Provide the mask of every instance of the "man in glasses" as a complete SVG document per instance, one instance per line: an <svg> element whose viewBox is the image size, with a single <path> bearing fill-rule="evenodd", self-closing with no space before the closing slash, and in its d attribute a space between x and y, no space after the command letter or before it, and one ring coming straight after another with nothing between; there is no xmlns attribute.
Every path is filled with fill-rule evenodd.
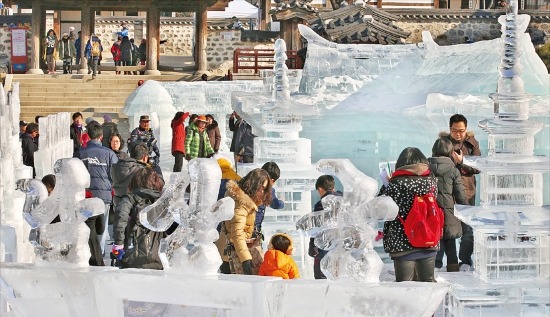
<svg viewBox="0 0 550 317"><path fill-rule="evenodd" d="M469 205L475 205L476 185L475 175L481 172L474 167L464 164L463 161L464 156L481 156L478 140L477 142L472 131L467 131L467 121L466 117L460 114L454 114L449 121L450 133L446 132L440 133L440 137L446 137L453 143L454 151L452 154L452 158L460 172L462 177L462 181L464 189ZM472 266L472 261L471 256L473 252L473 231L470 226L462 222L462 229L463 233L460 244L459 255L461 270L470 270Z"/></svg>

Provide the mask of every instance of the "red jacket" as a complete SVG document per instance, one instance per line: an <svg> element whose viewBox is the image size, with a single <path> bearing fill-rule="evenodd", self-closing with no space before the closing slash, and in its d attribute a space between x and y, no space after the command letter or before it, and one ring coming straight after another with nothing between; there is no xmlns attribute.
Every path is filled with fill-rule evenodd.
<svg viewBox="0 0 550 317"><path fill-rule="evenodd" d="M176 152L180 152L185 154L185 142L186 134L184 124L185 119L189 117L189 113L187 111L183 116L178 119L173 119L171 123L172 133L172 146L171 150L172 154Z"/></svg>

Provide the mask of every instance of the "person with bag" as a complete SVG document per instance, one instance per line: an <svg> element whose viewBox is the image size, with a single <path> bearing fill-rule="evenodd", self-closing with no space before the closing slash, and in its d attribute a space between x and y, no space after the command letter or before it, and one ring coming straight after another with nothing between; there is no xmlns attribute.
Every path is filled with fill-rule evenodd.
<svg viewBox="0 0 550 317"><path fill-rule="evenodd" d="M114 235L114 244L112 248L112 257L119 261L122 268L163 269L158 252L161 239L166 238L167 232L154 232L142 226L139 222L139 212L144 208L154 203L160 197L163 186L163 182L155 171L150 166L136 171L128 187L129 191L117 204L113 225Z"/></svg>
<svg viewBox="0 0 550 317"><path fill-rule="evenodd" d="M223 222L221 227L220 238L215 242L223 262L220 268L220 272L226 274L235 274L258 275L259 267L263 261L263 257L259 237L254 230L255 219L258 206L271 203L271 186L269 174L263 170L258 168L251 171L237 183L237 182L230 180L227 185L226 197L231 197L235 202L234 215L232 219Z"/></svg>
<svg viewBox="0 0 550 317"><path fill-rule="evenodd" d="M120 47L122 40L122 36L118 36L116 41L111 47L111 52L115 66L115 70L117 66L121 66L122 64L122 59L121 61L122 56L122 52ZM122 72L119 71L115 71L115 74L118 75Z"/></svg>
<svg viewBox="0 0 550 317"><path fill-rule="evenodd" d="M88 74L92 73L92 79L95 79L98 71L98 66L101 55L103 48L99 39L96 34L91 34L90 40L88 42L85 48L85 55L88 60Z"/></svg>
<svg viewBox="0 0 550 317"><path fill-rule="evenodd" d="M441 247L436 256L435 265L436 268L442 268L443 253L447 255L447 272L459 272L459 265L456 244L456 239L461 237L462 233L461 221L454 215L454 207L455 203L464 205L468 205L459 170L455 168L455 165L451 158L453 150L453 145L451 141L446 138L440 138L434 142L432 149L432 157L428 159L430 166L430 171L436 176L438 189L437 202L439 206L443 209L445 218L443 236L440 243Z"/></svg>
<svg viewBox="0 0 550 317"><path fill-rule="evenodd" d="M403 150L397 160L395 166L396 170L390 179L388 185L384 185L380 191L379 195L386 195L392 198L399 207L398 216L393 221L385 221L383 231L384 235L383 240L384 249L390 256L394 263L396 282L406 281L435 282L434 273L435 257L440 236L433 246L417 247L413 246L411 242L412 238L406 234L407 220L410 212L418 198L427 195L437 196L437 180L430 172L427 158L418 148L408 147ZM436 212L440 212L439 207Z"/></svg>

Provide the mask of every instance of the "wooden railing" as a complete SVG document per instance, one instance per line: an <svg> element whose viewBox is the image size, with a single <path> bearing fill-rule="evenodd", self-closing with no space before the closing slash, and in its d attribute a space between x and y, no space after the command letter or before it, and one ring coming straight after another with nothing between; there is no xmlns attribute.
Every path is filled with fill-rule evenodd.
<svg viewBox="0 0 550 317"><path fill-rule="evenodd" d="M261 69L272 69L275 63L274 56L274 50L270 49L235 49L233 57L233 74L239 73L240 70L253 70L253 74L258 74ZM288 58L286 64L289 69L299 69L303 68L303 62L298 56L296 51L290 50L286 52Z"/></svg>

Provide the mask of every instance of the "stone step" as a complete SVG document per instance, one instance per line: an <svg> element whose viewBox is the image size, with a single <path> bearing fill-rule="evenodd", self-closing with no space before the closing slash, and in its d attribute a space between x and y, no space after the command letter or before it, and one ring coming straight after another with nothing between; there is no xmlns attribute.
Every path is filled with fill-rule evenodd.
<svg viewBox="0 0 550 317"><path fill-rule="evenodd" d="M104 82L80 83L79 82L73 83L54 83L46 82L38 83L20 82L20 89L32 87L33 90L37 90L50 89L47 91L60 91L69 89L81 89L84 91L87 89L107 89L114 90L116 89L133 90L137 87L137 81L134 83Z"/></svg>
<svg viewBox="0 0 550 317"><path fill-rule="evenodd" d="M126 96L134 90L111 89L107 90L103 89L98 91L85 91L77 90L65 89L58 91L55 95L57 99L65 100L68 98L86 98L109 97L116 96L117 94ZM51 92L45 91L32 91L25 89L20 91L20 95L21 99L26 99L26 101L28 97L39 97L46 96L51 97Z"/></svg>
<svg viewBox="0 0 550 317"><path fill-rule="evenodd" d="M124 104L127 98L126 94L119 93L110 97L105 97L90 96L90 97L74 95L72 96L61 96L55 95L55 99L52 100L52 96L44 95L20 96L21 101L26 103L39 102L48 102L48 104L68 103L83 102L94 103L98 104L109 103L120 103Z"/></svg>

